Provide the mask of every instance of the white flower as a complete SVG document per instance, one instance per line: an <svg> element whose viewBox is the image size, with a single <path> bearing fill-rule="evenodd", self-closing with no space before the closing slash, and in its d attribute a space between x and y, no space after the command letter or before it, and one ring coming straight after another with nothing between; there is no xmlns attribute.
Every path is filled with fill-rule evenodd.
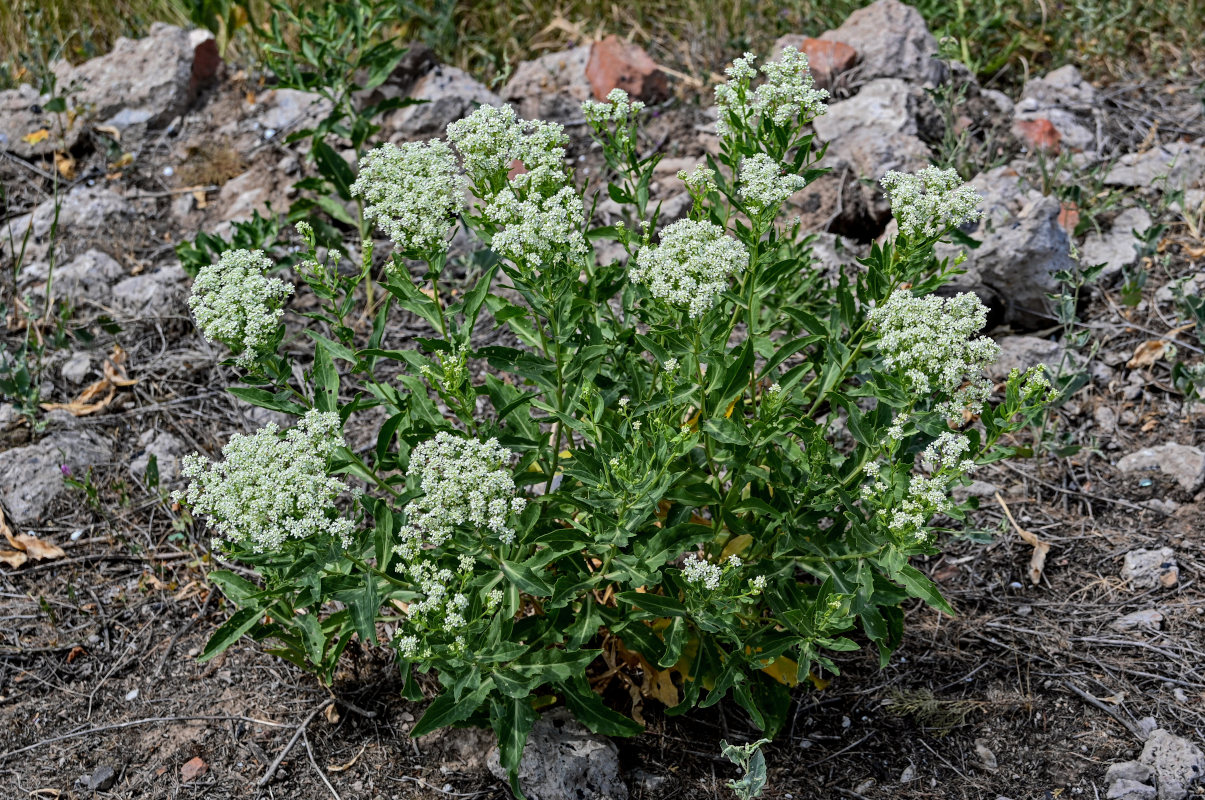
<svg viewBox="0 0 1205 800"><path fill-rule="evenodd" d="M356 526L349 520L339 518L333 504L347 486L327 473L328 460L343 443L338 414L310 411L282 438L272 422L252 436L235 435L223 449L224 461L213 464L196 453L183 459L182 474L191 480L186 490L177 492L172 496L208 519L220 538L261 552L278 550L286 540L325 536L339 538L346 547Z"/></svg>
<svg viewBox="0 0 1205 800"><path fill-rule="evenodd" d="M764 153L743 158L741 164L738 194L755 213L767 209L776 209L794 193L804 188L808 184L801 175L783 175L779 164Z"/></svg>
<svg viewBox="0 0 1205 800"><path fill-rule="evenodd" d="M990 338L974 335L986 325L986 309L976 295L967 292L945 299L936 296L914 297L908 290L898 290L881 306L870 313L870 319L880 331L879 345L887 367L901 372L912 390L923 395L936 393L943 398L936 408L949 419L957 419L965 409L978 414L992 387L983 375L983 368L993 362L1001 349Z"/></svg>
<svg viewBox="0 0 1205 800"><path fill-rule="evenodd" d="M626 91L615 87L607 96L605 104L589 99L582 104L583 115L590 126L600 136L613 135L616 143L621 150L626 149L631 144L634 131L634 117L646 107L642 101L632 101Z"/></svg>
<svg viewBox="0 0 1205 800"><path fill-rule="evenodd" d="M751 593L756 594L760 594L765 588L767 584L767 579L763 574L750 579L749 584Z"/></svg>
<svg viewBox="0 0 1205 800"><path fill-rule="evenodd" d="M911 237L930 238L944 233L947 229L978 218L981 198L972 188L963 184L956 171L952 169L943 170L929 165L914 175L890 170L880 181L890 200L892 211L901 232Z"/></svg>
<svg viewBox="0 0 1205 800"><path fill-rule="evenodd" d="M653 296L675 306L689 309L690 317L698 317L711 308L719 296L728 286L729 277L744 268L748 259L747 251L741 243L727 236L722 228L706 221L682 219L666 227L661 233L660 246L643 248L636 256L636 266L628 273L634 282L646 284Z"/></svg>
<svg viewBox="0 0 1205 800"><path fill-rule="evenodd" d="M679 367L679 362L677 358L671 357L665 361L662 365L663 370L667 373L671 374L676 373Z"/></svg>
<svg viewBox="0 0 1205 800"><path fill-rule="evenodd" d="M236 362L246 368L251 367L272 342L283 311L280 304L294 291L291 285L275 278L269 278L264 274L274 266L262 251L233 250L222 253L218 263L202 267L194 282L188 304L205 338L210 341L221 341L237 353Z"/></svg>
<svg viewBox="0 0 1205 800"><path fill-rule="evenodd" d="M515 486L509 467L512 454L493 438L485 442L457 437L447 432L440 432L437 436L416 446L411 453L407 476L418 480L424 495L409 502L405 508L410 524L410 532L403 532L402 553L410 559L416 555L423 541L436 546L446 541L456 527L464 525L488 530L505 543L513 542L516 533L508 524L508 515L521 512L524 504L521 498L514 498Z"/></svg>
<svg viewBox="0 0 1205 800"><path fill-rule="evenodd" d="M527 172L512 179L515 186L524 190L534 189L543 194L553 194L567 182L564 164L566 139L562 125L536 120L522 121L508 104L499 108L483 105L465 118L447 126L447 138L460 156L465 172L486 201L504 187L507 175L516 162L520 162Z"/></svg>
<svg viewBox="0 0 1205 800"><path fill-rule="evenodd" d="M801 125L826 112L827 91L815 88L805 55L790 46L783 50L778 60L767 63L760 68L766 80L751 92L750 85L757 72L753 65L754 57L750 52L735 60L725 72L730 79L728 83L717 86L715 92L718 109L717 130L720 136L726 138L732 133L729 117L732 113L743 120L754 114L782 126L796 117Z"/></svg>
<svg viewBox="0 0 1205 800"><path fill-rule="evenodd" d="M371 151L361 160L359 175L351 187L352 194L365 200L364 217L375 222L402 251L444 252L448 245L448 234L456 224L457 216L465 209L467 182L460 173L455 157L446 143L434 139L427 142L404 143L400 146L387 143Z"/></svg>
<svg viewBox="0 0 1205 800"><path fill-rule="evenodd" d="M736 555L732 554L728 558L726 563L728 567L735 569L739 569L743 564L742 560Z"/></svg>
<svg viewBox="0 0 1205 800"><path fill-rule="evenodd" d="M585 262L588 254L588 247L582 231L584 216L581 198L573 187L566 186L550 197L536 195L521 201L511 189L502 190L485 206L484 215L503 228L492 236L491 247L493 251L520 266L532 270L547 269L559 263L579 265Z"/></svg>
<svg viewBox="0 0 1205 800"><path fill-rule="evenodd" d="M683 579L689 584L702 584L706 589L711 590L718 588L722 575L722 570L720 566L711 563L700 559L694 553L687 555L683 563Z"/></svg>
<svg viewBox="0 0 1205 800"><path fill-rule="evenodd" d="M968 462L964 457L970 451L970 443L966 436L955 432L947 431L939 435L922 453L922 459L934 469L956 469L961 470ZM973 467L975 463L969 462Z"/></svg>
<svg viewBox="0 0 1205 800"><path fill-rule="evenodd" d="M784 48L777 61L766 62L760 69L767 79L755 90L752 105L755 110L764 117L770 117L777 125L783 125L796 115L807 121L826 112L825 101L829 96L827 91L815 88L806 55L789 46Z"/></svg>
<svg viewBox="0 0 1205 800"><path fill-rule="evenodd" d="M398 651L402 658L409 660L414 659L418 653L419 641L417 637L413 635L407 635L399 638L396 644Z"/></svg>
<svg viewBox="0 0 1205 800"><path fill-rule="evenodd" d="M715 178L715 170L699 165L689 173L681 169L677 174L677 178L684 182L691 196L703 196L718 190Z"/></svg>

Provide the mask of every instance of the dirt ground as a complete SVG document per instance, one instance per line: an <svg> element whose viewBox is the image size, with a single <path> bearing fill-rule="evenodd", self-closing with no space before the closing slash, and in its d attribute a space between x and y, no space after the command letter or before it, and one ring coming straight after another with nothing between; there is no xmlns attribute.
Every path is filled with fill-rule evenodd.
<svg viewBox="0 0 1205 800"><path fill-rule="evenodd" d="M766 798L957 799L1104 797L1106 766L1137 755L1145 717L1181 736L1205 741L1205 497L1188 495L1161 473L1121 474L1111 465L1123 454L1162 441L1205 444L1205 414L1172 389L1165 361L1141 369L1141 390L1127 393L1125 362L1142 342L1163 337L1199 353L1196 336L1173 328L1153 304L1130 311L1112 289L1089 292L1080 315L1104 357L1122 352L1114 380L1094 379L1060 410L1048 435L1083 448L1067 458L1045 455L996 466L976 476L1000 488L1000 500L987 496L967 527L990 535L989 543L953 536L944 554L923 564L959 613L951 619L919 604L909 610L904 646L884 670L870 648L838 657L842 672L822 688L799 688L784 733L765 750L771 773ZM57 502L35 533L64 547L67 557L0 572L0 798L107 798L505 798L511 795L485 768L486 739L475 731L452 730L412 741L406 734L424 706L399 699L401 681L385 650L351 650L332 693L248 639L206 665L195 660L209 635L229 614L226 602L204 580L215 565L203 533L157 492L131 478L127 462L146 430L170 431L193 448L214 454L233 432L254 430L263 421L221 390L234 382L195 334L181 302L153 314L114 320L121 330L107 333L99 311L80 307L75 324L92 331L97 354L121 345L134 386L122 389L103 412L69 421L114 443L114 460L90 476L96 498L79 491ZM681 718L667 718L648 702L646 734L617 743L632 798L728 798L736 769L719 754L719 741L757 738L743 712L728 703ZM160 179L160 165L188 148L181 142L122 178L149 196L123 240L132 260L153 261L182 229L168 212L175 186ZM1167 546L1175 550L1180 576L1170 588L1133 590L1119 576L1125 552ZM1172 216L1160 250L1167 263L1151 274L1145 293L1200 270L1205 250ZM33 203L46 194L45 181L19 164L0 160L0 178L24 191L11 204ZM1051 547L1037 586L1029 580L1032 549L1017 534L1018 525ZM1127 613L1157 608L1162 625L1119 632L1110 625ZM18 423L0 433L0 451L35 440L39 434ZM80 788L79 778L114 772L107 789ZM107 169L101 157L80 166L80 181ZM69 400L76 390L59 382L49 400ZM1205 134L1200 114L1185 124L1197 138ZM1112 409L1118 427L1105 429L1100 407ZM268 785L257 784L287 748ZM1145 96L1144 87L1129 87L1118 98ZM400 337L414 321L398 319Z"/></svg>

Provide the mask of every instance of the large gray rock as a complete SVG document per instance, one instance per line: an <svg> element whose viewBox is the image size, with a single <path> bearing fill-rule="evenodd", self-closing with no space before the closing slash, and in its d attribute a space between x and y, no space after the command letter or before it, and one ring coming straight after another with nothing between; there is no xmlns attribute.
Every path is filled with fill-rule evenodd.
<svg viewBox="0 0 1205 800"><path fill-rule="evenodd" d="M1061 146L1072 150L1094 151L1097 145L1096 138L1097 123L1101 116L1096 89L1086 81L1076 67L1067 65L1044 76L1030 80L1023 88L1021 98L1015 106L1015 116L1018 121L1048 120L1059 134Z"/></svg>
<svg viewBox="0 0 1205 800"><path fill-rule="evenodd" d="M57 114L45 111L44 106L52 99L47 95L41 95L31 86L22 83L16 89L0 92L0 151L6 151L23 158L48 155L56 150L69 150L77 143L81 130L81 125L65 113ZM49 134L42 138L37 134L44 129Z"/></svg>
<svg viewBox="0 0 1205 800"><path fill-rule="evenodd" d="M316 125L329 115L333 107L331 101L320 94L282 88L272 90L257 97L254 106L250 111L249 121L242 124L254 127L263 139L271 139L281 134Z"/></svg>
<svg viewBox="0 0 1205 800"><path fill-rule="evenodd" d="M68 468L77 478L87 473L87 468L103 464L111 458L111 446L96 435L86 430L69 430L53 433L35 444L6 451L0 459L0 495L11 521L19 525L28 526L38 523L51 503L70 490L64 483L64 467Z"/></svg>
<svg viewBox="0 0 1205 800"><path fill-rule="evenodd" d="M174 262L156 270L128 278L116 284L112 290L112 301L118 309L132 316L162 316L180 313L184 290L188 283L188 277L179 264Z"/></svg>
<svg viewBox="0 0 1205 800"><path fill-rule="evenodd" d="M851 14L839 28L824 33L819 38L823 40L844 42L856 50L861 60L853 72L865 81L880 78L899 78L916 85L935 86L943 82L948 74L948 66L937 58L938 46L936 39L929 31L923 18L917 10L896 0L878 0L870 5Z"/></svg>
<svg viewBox="0 0 1205 800"><path fill-rule="evenodd" d="M828 105L827 112L814 120L813 127L820 142L837 142L861 128L871 126L878 128L884 136L903 135L916 136L922 133L937 133L934 128L937 112L932 102L923 91L897 78L881 78L866 83L854 97Z"/></svg>
<svg viewBox="0 0 1205 800"><path fill-rule="evenodd" d="M1005 321L1021 328L1036 328L1048 323L1052 316L1048 294L1059 288L1054 272L1073 269L1069 237L1058 221L1061 207L1057 199L1023 187L1015 168L1005 165L978 176L969 183L983 198L983 217L966 231L981 242L979 248L966 250L965 274L953 281L955 288L974 291L982 296L986 303L1001 310ZM937 249L940 257L954 257L965 248L954 246L942 246Z"/></svg>
<svg viewBox="0 0 1205 800"><path fill-rule="evenodd" d="M502 99L462 70L449 66L437 66L416 82L410 93L412 99L427 101L420 104L401 108L389 113L383 121L383 127L392 141L399 141L442 136L447 125L469 115L479 105L502 106Z"/></svg>
<svg viewBox="0 0 1205 800"><path fill-rule="evenodd" d="M130 471L141 483L145 478L148 470L151 457L155 457L161 486L173 483L179 474L181 465L181 457L187 450L186 444L174 435L165 431L146 430L140 435L139 442L142 448L130 463Z"/></svg>
<svg viewBox="0 0 1205 800"><path fill-rule="evenodd" d="M120 38L109 53L76 66L58 61L53 67L60 85L73 87L70 97L76 107L88 112L92 118L122 130L134 126L161 127L186 110L201 86L214 77L220 64L213 36L203 31L189 31L162 23L154 23L146 37L135 40Z"/></svg>
<svg viewBox="0 0 1205 800"><path fill-rule="evenodd" d="M1188 739L1176 736L1163 729L1155 729L1148 738L1139 760L1154 770L1159 800L1181 800L1188 797L1193 788L1205 782L1205 755L1199 747Z"/></svg>
<svg viewBox="0 0 1205 800"><path fill-rule="evenodd" d="M75 241L85 241L104 231L119 231L130 223L136 212L123 196L104 186L98 184L93 186L78 185L61 198L57 221L57 242L69 250ZM13 219L10 224L16 248L19 252L25 233L32 226L24 256L26 264L46 260L51 244L51 233L55 225L55 202L53 197L36 206L32 212ZM9 243L7 235L0 237L0 254L7 254Z"/></svg>
<svg viewBox="0 0 1205 800"><path fill-rule="evenodd" d="M1122 156L1105 177L1105 184L1111 186L1166 189L1173 190L1198 186L1205 178L1205 147L1197 143L1176 142L1158 146L1142 153L1133 153Z"/></svg>
<svg viewBox="0 0 1205 800"><path fill-rule="evenodd" d="M105 253L95 249L89 249L65 264L57 266L52 273L48 262L39 262L31 264L22 270L19 280L23 291L43 292L47 280L51 278L51 292L54 297L78 302L84 298L100 303L107 303L111 296L111 286L126 277L126 270L115 260Z"/></svg>
<svg viewBox="0 0 1205 800"><path fill-rule="evenodd" d="M1162 445L1143 449L1126 455L1118 461L1117 468L1123 472L1157 470L1175 479L1186 492L1195 492L1205 484L1205 451L1193 446L1170 442Z"/></svg>
<svg viewBox="0 0 1205 800"><path fill-rule="evenodd" d="M1102 281L1115 278L1126 268L1134 264L1138 258L1136 248L1141 242L1133 232L1145 232L1152 224L1151 216L1142 208L1134 207L1123 210L1114 220L1109 231L1099 233L1095 231L1088 234L1080 249L1082 263L1086 265L1105 264L1101 274Z"/></svg>
<svg viewBox="0 0 1205 800"><path fill-rule="evenodd" d="M527 119L561 120L580 118L580 103L592 97L592 88L586 72L593 46L586 44L520 63L511 79L502 90L502 99L514 106L520 117Z"/></svg>
<svg viewBox="0 0 1205 800"><path fill-rule="evenodd" d="M606 738L590 733L564 709L556 709L537 720L528 740L519 770L519 782L529 800L628 800L628 790L620 775L617 747ZM487 759L488 768L498 779L505 780L506 774L500 763L496 746Z"/></svg>
<svg viewBox="0 0 1205 800"><path fill-rule="evenodd" d="M1157 550L1139 549L1126 553L1120 575L1135 589L1170 588L1178 582L1178 565L1172 548L1164 547Z"/></svg>
<svg viewBox="0 0 1205 800"><path fill-rule="evenodd" d="M1000 353L995 362L987 367L986 372L994 380L1000 381L1005 380L1013 369L1024 371L1039 364L1045 364L1050 375L1054 375L1061 365L1064 358L1065 349L1059 342L1034 336L1017 335L1001 337L997 342L1001 348Z"/></svg>

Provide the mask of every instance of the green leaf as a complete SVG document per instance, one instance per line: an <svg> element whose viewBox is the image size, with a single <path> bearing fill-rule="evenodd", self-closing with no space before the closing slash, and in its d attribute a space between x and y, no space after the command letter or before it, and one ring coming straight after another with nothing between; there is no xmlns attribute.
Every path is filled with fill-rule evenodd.
<svg viewBox="0 0 1205 800"><path fill-rule="evenodd" d="M682 651L688 637L688 627L684 617L674 617L664 634L666 647L666 652L658 662L658 666L662 668L671 668L680 660Z"/></svg>
<svg viewBox="0 0 1205 800"><path fill-rule="evenodd" d="M529 567L525 565L502 561L501 570L507 579L525 593L535 596L548 596L552 594L552 588Z"/></svg>
<svg viewBox="0 0 1205 800"><path fill-rule="evenodd" d="M261 610L257 608L246 608L238 611L212 635L206 644L198 660L200 664L208 661L222 652L257 625L262 614Z"/></svg>
<svg viewBox="0 0 1205 800"><path fill-rule="evenodd" d="M631 591L627 591L615 594L616 599L660 617L681 617L687 614L686 608L677 600L661 595Z"/></svg>
<svg viewBox="0 0 1205 800"><path fill-rule="evenodd" d="M636 736L644 730L643 726L607 707L599 696L590 689L584 678L579 676L573 680L560 683L559 688L563 691L566 702L576 719L593 732L600 735L620 737Z"/></svg>
<svg viewBox="0 0 1205 800"><path fill-rule="evenodd" d="M326 412L334 412L338 410L339 376L330 352L320 341L315 348L315 359L313 371L314 391L314 407L318 410Z"/></svg>
<svg viewBox="0 0 1205 800"><path fill-rule="evenodd" d="M312 150L319 172L333 184L340 197L345 200L352 200L350 186L355 180L355 175L352 169L347 163L333 148L320 138L313 139Z"/></svg>
<svg viewBox="0 0 1205 800"><path fill-rule="evenodd" d="M725 444L740 445L747 445L751 443L747 428L739 423L729 418L719 417L703 420L702 429L715 440Z"/></svg>
<svg viewBox="0 0 1205 800"><path fill-rule="evenodd" d="M209 573L206 577L212 583L218 586L226 597L237 605L243 605L247 599L259 593L260 588L246 579L232 572L223 570L218 570Z"/></svg>
<svg viewBox="0 0 1205 800"><path fill-rule="evenodd" d="M312 611L308 613L295 614L293 620L302 632L302 637L307 657L312 664L317 665L322 663L326 642L317 614Z"/></svg>
<svg viewBox="0 0 1205 800"><path fill-rule="evenodd" d="M490 723L497 736L501 764L512 778L516 775L520 765L526 741L538 715L532 708L530 698L494 697L490 699Z"/></svg>
<svg viewBox="0 0 1205 800"><path fill-rule="evenodd" d="M588 592L582 602L583 607L567 630L567 648L571 651L578 650L593 637L600 627L602 620L598 612L597 605Z"/></svg>
<svg viewBox="0 0 1205 800"><path fill-rule="evenodd" d="M480 685L457 701L451 691L446 691L434 700L428 707L426 711L410 732L411 738L417 738L465 719L471 715L479 707L494 688L493 678L486 678Z"/></svg>
<svg viewBox="0 0 1205 800"><path fill-rule="evenodd" d="M308 409L293 401L286 399L289 395L285 393L275 395L263 389L252 387L229 387L226 392L255 406L298 416L304 415Z"/></svg>
<svg viewBox="0 0 1205 800"><path fill-rule="evenodd" d="M956 616L954 610L940 593L936 586L927 576L911 565L906 564L893 576L903 584L908 594L924 601L929 605L952 616Z"/></svg>

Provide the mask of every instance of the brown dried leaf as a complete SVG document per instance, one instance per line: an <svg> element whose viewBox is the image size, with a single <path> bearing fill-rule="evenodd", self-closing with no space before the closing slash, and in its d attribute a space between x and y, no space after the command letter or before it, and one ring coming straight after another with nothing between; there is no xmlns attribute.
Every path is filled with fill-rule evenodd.
<svg viewBox="0 0 1205 800"><path fill-rule="evenodd" d="M98 132L110 137L114 140L120 142L121 138L121 134L120 130L113 126L107 125L97 125L93 128Z"/></svg>
<svg viewBox="0 0 1205 800"><path fill-rule="evenodd" d="M1016 522L1001 495L997 491L995 498L1003 509L1006 516L1021 539L1033 548L1033 552L1029 566L1029 576L1033 585L1039 585L1047 555L1051 548L1050 544L1042 541L1034 534L1021 528Z"/></svg>
<svg viewBox="0 0 1205 800"><path fill-rule="evenodd" d="M1164 340L1148 340L1137 347L1132 357L1126 365L1129 370L1151 366L1163 357L1168 347L1168 342Z"/></svg>
<svg viewBox="0 0 1205 800"><path fill-rule="evenodd" d="M14 534L7 524L1 508L0 511L0 532L13 549L0 551L0 560L7 564L14 569L19 567L31 558L35 560L51 560L64 557L66 553L60 548L36 537L24 534Z"/></svg>
<svg viewBox="0 0 1205 800"><path fill-rule="evenodd" d="M116 394L116 388L106 378L87 388L80 397L70 403L40 403L41 408L48 411L55 410L65 410L77 417L89 415L105 408L111 403ZM85 395L94 396L98 391L108 387L108 393L102 400L95 402L87 402L82 399Z"/></svg>

